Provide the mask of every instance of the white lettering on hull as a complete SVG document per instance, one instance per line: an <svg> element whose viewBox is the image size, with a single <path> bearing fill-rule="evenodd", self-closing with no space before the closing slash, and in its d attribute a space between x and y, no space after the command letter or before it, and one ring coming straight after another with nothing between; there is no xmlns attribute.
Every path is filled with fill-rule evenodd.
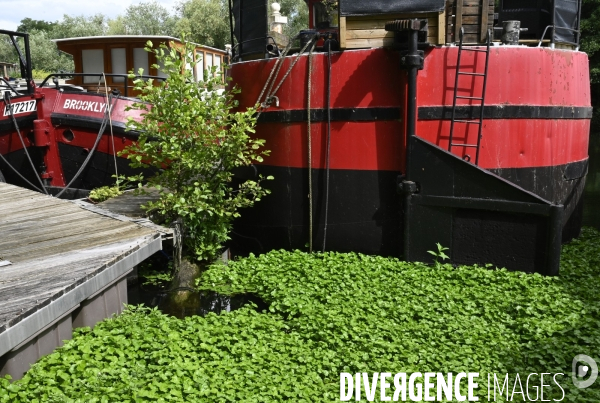
<svg viewBox="0 0 600 403"><path fill-rule="evenodd" d="M65 99L64 106L63 104L63 109L77 110L90 111L90 112L103 113L106 109L106 103L94 101L86 101L71 99Z"/></svg>

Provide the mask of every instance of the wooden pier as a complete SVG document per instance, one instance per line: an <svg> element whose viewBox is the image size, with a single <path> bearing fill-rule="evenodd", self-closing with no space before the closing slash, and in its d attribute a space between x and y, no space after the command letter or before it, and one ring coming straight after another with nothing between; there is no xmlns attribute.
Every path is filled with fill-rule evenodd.
<svg viewBox="0 0 600 403"><path fill-rule="evenodd" d="M70 339L73 327L92 326L97 322L120 312L127 301L127 288L126 277L133 267L162 248L162 239L169 235L169 231L147 222L138 222L92 207L58 199L11 185L0 183L0 375L9 374L15 379L20 378L30 365L62 344L63 340Z"/></svg>

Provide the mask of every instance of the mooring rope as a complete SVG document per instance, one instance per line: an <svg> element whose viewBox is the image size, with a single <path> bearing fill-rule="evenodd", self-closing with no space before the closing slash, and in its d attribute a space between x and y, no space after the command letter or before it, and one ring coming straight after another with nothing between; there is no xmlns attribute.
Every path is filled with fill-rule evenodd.
<svg viewBox="0 0 600 403"><path fill-rule="evenodd" d="M312 67L313 51L316 44L316 40L311 40L312 42L308 57L308 81L307 85L308 89L307 100L307 127L308 149L308 168L309 190L309 252L312 253L313 249L313 195L312 172L312 150L311 127L311 101Z"/></svg>
<svg viewBox="0 0 600 403"><path fill-rule="evenodd" d="M173 230L173 271L178 272L181 266L182 254L182 249L183 233L182 235L183 227L181 217L179 217L174 221L172 222L171 227Z"/></svg>
<svg viewBox="0 0 600 403"><path fill-rule="evenodd" d="M330 154L331 132L331 84L331 44L329 44L328 51L328 69L327 92L327 135L326 158L326 183L325 206L324 233L322 251L325 252L326 247L326 243L328 223L329 192L330 188L329 184L330 174Z"/></svg>
<svg viewBox="0 0 600 403"><path fill-rule="evenodd" d="M41 193L45 193L40 189L34 185L12 166L8 160L0 153L0 159L16 174L24 181L28 184L34 189Z"/></svg>
<svg viewBox="0 0 600 403"><path fill-rule="evenodd" d="M108 103L106 108L104 117L95 142L92 148L89 152L86 158L77 172L70 181L55 197L59 198L74 182L79 176L87 166L96 149L105 130L113 107L116 102L116 96L113 100L112 105ZM112 98L112 94L109 98Z"/></svg>
<svg viewBox="0 0 600 403"><path fill-rule="evenodd" d="M290 74L293 68L311 43L312 45L311 53L315 45L318 34L314 34L316 35L307 42L293 60L288 69L278 84L272 92L271 89L275 82L280 70L283 65L283 61L285 56L291 47L292 41L298 37L292 39L282 54L278 59L270 74L268 79L257 101L260 106L258 113L259 117L263 110L264 109L268 108L280 88ZM264 102L260 101L267 87L269 87ZM273 81L271 82L271 77Z"/></svg>
<svg viewBox="0 0 600 403"><path fill-rule="evenodd" d="M257 100L256 104L260 104L262 109L262 104L261 100L266 90L267 96L270 92L277 76L283 64L283 61L290 49L293 43L293 38L288 44L284 50L279 56L276 61L262 90ZM265 102L269 99L269 96L266 97Z"/></svg>
<svg viewBox="0 0 600 403"><path fill-rule="evenodd" d="M111 113L109 113L109 122L111 137L112 146L113 152L113 156L115 168L115 172L117 187L119 187L119 181L116 152L114 141L113 127L112 122ZM106 104L108 105L109 103L108 92L108 86L107 88L105 73L103 72L104 85L105 89ZM127 85L127 81L125 81L125 85Z"/></svg>

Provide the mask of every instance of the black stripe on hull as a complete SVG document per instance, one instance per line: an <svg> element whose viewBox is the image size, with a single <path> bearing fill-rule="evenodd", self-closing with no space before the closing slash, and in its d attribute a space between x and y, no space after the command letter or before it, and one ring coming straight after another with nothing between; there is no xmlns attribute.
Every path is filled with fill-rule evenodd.
<svg viewBox="0 0 600 403"><path fill-rule="evenodd" d="M377 108L331 108L331 121L358 121L397 120L401 119L401 111L399 107L389 108L391 107L381 107ZM268 111L262 112L258 119L258 123L283 123L308 122L308 114L306 110L303 110L284 110ZM311 109L311 122L323 122L327 121L327 109L316 109Z"/></svg>
<svg viewBox="0 0 600 403"><path fill-rule="evenodd" d="M402 223L402 199L396 192L396 180L399 172L382 171L330 170L329 222L327 232L326 250L345 252L351 251L369 254L400 257L402 253L403 238ZM241 216L235 223L230 246L235 254L262 253L275 249L305 249L309 238L308 169L258 165L258 174L273 175L276 179L267 183L272 192L251 208L241 211ZM520 168L496 173L545 198L565 204L565 220L563 224L563 240L566 241L579 234L581 226L582 194L586 176L575 179L565 179L564 172L574 168L565 165L554 167ZM511 242L520 237L535 239L529 234L541 231L538 216L516 215L523 218L506 220L510 213L496 212L468 212L457 209L455 235L460 238L460 233L487 225L495 228L499 222L508 235L505 242ZM323 242L325 203L324 197L325 170L313 170L314 194L313 250L321 250ZM455 246L465 262L488 262L490 251L474 251L457 240ZM516 249L520 245L527 250L521 251L526 255L533 246L521 241L515 241ZM507 255L505 266L509 268L515 257Z"/></svg>
<svg viewBox="0 0 600 403"><path fill-rule="evenodd" d="M33 122L36 118L36 116L32 116L20 117L15 116L16 121L20 131L24 137L33 127ZM5 133L16 132L15 127L12 118L8 117L8 119L0 121L0 137Z"/></svg>
<svg viewBox="0 0 600 403"><path fill-rule="evenodd" d="M90 190L98 187L114 185L116 180L113 176L115 173L115 164L113 155L96 151L82 173L71 186L73 188ZM81 166L88 154L88 152L79 147L62 143L58 143L60 159L62 165L65 182L69 183ZM123 175L127 176L136 174L141 171L130 168L128 159L117 157L117 167L119 175ZM145 173L152 173L149 169Z"/></svg>
<svg viewBox="0 0 600 403"><path fill-rule="evenodd" d="M9 164L15 168L18 172L34 185L39 187L39 181L37 178L38 173L34 171L25 154L24 150L22 149L3 155ZM34 190L11 169L0 158L0 170L3 174L7 183ZM35 147L29 147L27 149L36 169L40 170L43 160L39 148Z"/></svg>
<svg viewBox="0 0 600 403"><path fill-rule="evenodd" d="M484 107L484 119L591 119L593 107L555 106L517 105L489 105ZM375 121L398 120L402 119L402 112L400 107L376 107L372 108L331 108L331 121ZM258 123L289 123L306 122L308 118L307 110L274 110L262 112L258 119ZM452 106L419 106L418 111L418 120L450 120L452 116ZM478 118L480 113L480 106L457 106L455 115L455 119L463 119ZM311 110L311 122L322 122L327 121L327 109L315 108Z"/></svg>
<svg viewBox="0 0 600 403"><path fill-rule="evenodd" d="M395 182L399 172L381 171L330 170L330 192L326 249L344 252L356 251L365 253L392 256L398 256L401 249L401 198L396 192ZM273 175L275 179L264 184L273 191L250 209L241 210L241 217L235 222L231 245L235 254L261 253L274 249L309 249L305 246L309 239L309 206L308 169L265 166L257 166L259 175ZM314 250L321 250L323 243L325 207L325 170L313 170L313 218Z"/></svg>
<svg viewBox="0 0 600 403"><path fill-rule="evenodd" d="M489 105L484 106L483 115L483 119L591 119L593 110L593 107L557 106L515 105ZM450 120L452 117L452 106L422 106L418 108L418 120ZM481 106L456 106L455 119L466 119L479 118L481 110Z"/></svg>
<svg viewBox="0 0 600 403"><path fill-rule="evenodd" d="M64 126L97 131L99 130L102 124L103 118L98 118L79 115L62 114L58 113L51 113L51 121L53 126ZM139 137L139 133L126 130L126 123L112 120L113 132L116 135L127 135L128 137L132 137L136 139ZM110 134L110 128L107 124L106 132Z"/></svg>
<svg viewBox="0 0 600 403"><path fill-rule="evenodd" d="M563 204L565 208L563 226L562 241L566 242L578 236L581 229L583 214L583 194L589 161L587 158L581 161L556 166L524 168L509 168L491 169L490 171L507 180L517 184L521 187L555 204Z"/></svg>

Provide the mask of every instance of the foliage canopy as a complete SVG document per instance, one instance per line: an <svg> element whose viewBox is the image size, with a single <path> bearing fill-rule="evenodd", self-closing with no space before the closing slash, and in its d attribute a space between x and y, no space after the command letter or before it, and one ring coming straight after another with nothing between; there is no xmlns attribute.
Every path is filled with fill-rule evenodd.
<svg viewBox="0 0 600 403"><path fill-rule="evenodd" d="M154 53L161 66L154 65L169 77L157 85L151 80L134 79L136 75L130 74L137 90L141 91L140 101L133 105L142 111L142 119L138 121L131 119L128 124L130 129L140 133L139 140L124 152L134 168L151 168L156 174L146 178L142 174L134 179L141 182L147 179L147 185L159 191L160 199L147 205L149 209L156 211L170 221L182 220L184 228L184 241L190 253L200 260L212 260L219 253L222 243L227 240L233 219L239 216L239 209L251 206L270 191L260 186L261 179L233 182L233 171L237 168L248 166L261 159L269 151L261 150L265 141L251 138L256 120L256 108L250 108L245 111L233 111L238 106L233 96L240 91L235 88L229 90L223 89L223 77L215 67L205 73L203 79L196 82L192 74L195 64L193 58L194 44L184 42L183 48L169 47L163 44L158 48L153 48L149 41L146 50Z"/></svg>

